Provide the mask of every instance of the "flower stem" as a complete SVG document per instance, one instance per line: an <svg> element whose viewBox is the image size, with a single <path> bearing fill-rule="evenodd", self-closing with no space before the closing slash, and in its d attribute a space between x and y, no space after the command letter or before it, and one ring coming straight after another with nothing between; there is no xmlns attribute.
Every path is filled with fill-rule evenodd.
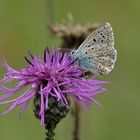
<svg viewBox="0 0 140 140"><path fill-rule="evenodd" d="M74 119L74 127L73 136L73 140L80 140L80 109L77 103L75 101L75 106Z"/></svg>
<svg viewBox="0 0 140 140"><path fill-rule="evenodd" d="M44 140L54 140L55 133L54 132L55 127L50 127L49 129L47 125L46 127L47 130L46 135L46 139Z"/></svg>
<svg viewBox="0 0 140 140"><path fill-rule="evenodd" d="M49 20L48 18L49 24L48 22L49 26L54 23L54 11L53 0L46 0L46 3L48 16Z"/></svg>

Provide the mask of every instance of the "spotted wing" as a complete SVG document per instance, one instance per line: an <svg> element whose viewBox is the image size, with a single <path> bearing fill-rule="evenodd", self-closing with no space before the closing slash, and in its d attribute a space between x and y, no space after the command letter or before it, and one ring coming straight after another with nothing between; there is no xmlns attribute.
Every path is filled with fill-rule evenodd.
<svg viewBox="0 0 140 140"><path fill-rule="evenodd" d="M89 69L94 73L108 74L113 68L116 60L117 51L114 49L114 37L112 28L110 24L109 23L105 23L96 28L87 38L80 46L77 50L79 52L80 52L87 57L90 61L91 65L95 66L93 70ZM95 70L96 67L96 72Z"/></svg>

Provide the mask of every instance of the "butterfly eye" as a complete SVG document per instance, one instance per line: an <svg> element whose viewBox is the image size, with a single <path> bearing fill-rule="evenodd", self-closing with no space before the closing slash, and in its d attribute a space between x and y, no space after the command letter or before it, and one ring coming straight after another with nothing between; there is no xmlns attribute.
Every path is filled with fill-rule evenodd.
<svg viewBox="0 0 140 140"><path fill-rule="evenodd" d="M94 48L91 49L94 50Z"/></svg>
<svg viewBox="0 0 140 140"><path fill-rule="evenodd" d="M84 53L87 54L87 52Z"/></svg>
<svg viewBox="0 0 140 140"><path fill-rule="evenodd" d="M98 51L101 51L99 48Z"/></svg>
<svg viewBox="0 0 140 140"><path fill-rule="evenodd" d="M101 67L99 64L98 66L99 70Z"/></svg>
<svg viewBox="0 0 140 140"><path fill-rule="evenodd" d="M102 37L105 38L104 34Z"/></svg>
<svg viewBox="0 0 140 140"><path fill-rule="evenodd" d="M100 41L103 42L103 40Z"/></svg>
<svg viewBox="0 0 140 140"><path fill-rule="evenodd" d="M87 58L90 59L90 57Z"/></svg>
<svg viewBox="0 0 140 140"><path fill-rule="evenodd" d="M100 31L97 32L100 33Z"/></svg>

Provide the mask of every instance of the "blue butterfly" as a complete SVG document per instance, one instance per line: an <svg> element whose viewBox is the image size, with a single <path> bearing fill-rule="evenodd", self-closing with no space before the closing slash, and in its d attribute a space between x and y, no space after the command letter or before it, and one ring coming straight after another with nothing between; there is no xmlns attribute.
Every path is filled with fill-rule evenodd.
<svg viewBox="0 0 140 140"><path fill-rule="evenodd" d="M114 47L114 37L112 28L110 24L108 22L97 27L86 39L80 46L77 50L73 50L71 53L72 57L76 58L77 60L77 64L81 67L86 68L88 72L89 71L96 75L108 74L114 67L115 62L116 60L117 52Z"/></svg>

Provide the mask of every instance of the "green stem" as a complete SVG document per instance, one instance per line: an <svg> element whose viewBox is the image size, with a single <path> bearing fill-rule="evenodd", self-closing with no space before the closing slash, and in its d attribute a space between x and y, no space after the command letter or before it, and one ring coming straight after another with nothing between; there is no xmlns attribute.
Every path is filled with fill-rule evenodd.
<svg viewBox="0 0 140 140"><path fill-rule="evenodd" d="M47 7L47 11L49 19L48 18L49 22L48 24L50 25L54 23L54 13L53 0L46 0Z"/></svg>
<svg viewBox="0 0 140 140"><path fill-rule="evenodd" d="M75 107L74 118L74 127L73 136L73 140L80 140L80 109L77 103L75 103Z"/></svg>
<svg viewBox="0 0 140 140"><path fill-rule="evenodd" d="M55 137L54 129L56 128L53 127L49 127L51 128L45 128L47 129L46 136L47 136L45 140L54 140L54 135Z"/></svg>

